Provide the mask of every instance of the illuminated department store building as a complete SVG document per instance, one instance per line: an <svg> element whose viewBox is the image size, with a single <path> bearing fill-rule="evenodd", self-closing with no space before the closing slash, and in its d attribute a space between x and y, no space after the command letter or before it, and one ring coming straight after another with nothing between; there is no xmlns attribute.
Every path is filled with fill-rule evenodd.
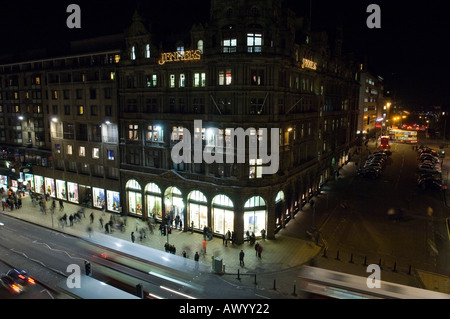
<svg viewBox="0 0 450 319"><path fill-rule="evenodd" d="M263 228L270 239L293 216L349 158L356 141L359 90L358 67L342 54L342 33L338 30L333 34L311 31L305 19L296 17L294 12L281 6L280 0L250 1L213 1L211 5L209 22L204 25L197 23L188 31L182 29L178 39L149 31L149 24L138 11L133 15L131 26L123 33L122 46L115 50L45 61L40 81L42 104L26 96L37 89L36 79L39 69L0 65L1 84L11 84L8 79L18 77L18 85L3 86L3 126L12 118L23 140L14 139L17 150L22 143L24 153L40 152L45 154L23 155L34 158L32 176L36 192L49 189L52 196L75 202L87 201L97 209L105 202L108 211L126 213L144 218L154 217L161 222L165 216L180 216L184 227L200 231L208 225L217 236L234 230L237 242L242 242L247 230L259 236ZM189 135L201 139L203 147L217 147L231 141L230 129L241 128L261 138L261 129L279 128L279 169L276 174L262 175L262 158L250 158L248 150L245 163L176 163L172 157L172 148ZM19 112L27 112L27 119L16 120L17 116L5 113L5 107L15 108L11 96L17 89L20 102ZM43 142L28 149L24 138L30 137L32 143ZM44 131L37 140L34 135L36 126ZM193 127L196 120L202 120L202 128ZM225 149L237 158L237 149ZM24 76L29 80L22 86ZM42 160L37 164L36 155Z"/></svg>

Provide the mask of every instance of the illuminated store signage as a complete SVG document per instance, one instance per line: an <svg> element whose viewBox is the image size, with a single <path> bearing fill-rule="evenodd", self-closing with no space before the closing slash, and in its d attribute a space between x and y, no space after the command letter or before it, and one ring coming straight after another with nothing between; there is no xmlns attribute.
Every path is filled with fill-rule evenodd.
<svg viewBox="0 0 450 319"><path fill-rule="evenodd" d="M159 61L158 60L159 65L163 65L167 62L190 61L194 61L202 59L201 58L201 51L199 50L187 50L189 51L177 52L165 53L161 53L161 57Z"/></svg>
<svg viewBox="0 0 450 319"><path fill-rule="evenodd" d="M306 68L314 70L317 70L317 63L307 59L303 58L303 61L302 68Z"/></svg>

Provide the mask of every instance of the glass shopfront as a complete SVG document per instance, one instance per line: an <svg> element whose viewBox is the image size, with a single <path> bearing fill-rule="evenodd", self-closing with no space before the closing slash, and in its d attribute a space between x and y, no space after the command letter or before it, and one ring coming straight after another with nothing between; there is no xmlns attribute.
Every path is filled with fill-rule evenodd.
<svg viewBox="0 0 450 319"><path fill-rule="evenodd" d="M42 176L35 175L34 178L35 192L41 194L45 194L44 179Z"/></svg>
<svg viewBox="0 0 450 319"><path fill-rule="evenodd" d="M68 201L74 203L79 203L79 197L78 184L70 182L67 182L68 197Z"/></svg>
<svg viewBox="0 0 450 319"><path fill-rule="evenodd" d="M266 217L267 213L266 204L263 198L259 196L254 196L248 200L244 206L244 232L245 234L248 230L250 234L254 231L255 236L261 236L261 229L266 229Z"/></svg>
<svg viewBox="0 0 450 319"><path fill-rule="evenodd" d="M203 193L199 191L192 191L188 196L189 218L189 226L198 229L202 229L206 226L208 226L208 218L207 214L208 210L207 205L207 200Z"/></svg>
<svg viewBox="0 0 450 319"><path fill-rule="evenodd" d="M128 213L132 214L141 215L142 215L142 192L141 194L142 189L139 183L135 180L131 180L127 182L126 186L128 202Z"/></svg>
<svg viewBox="0 0 450 319"><path fill-rule="evenodd" d="M234 215L233 204L229 197L225 195L218 195L213 198L212 205L212 216L214 224L214 232L220 234L224 234L229 231L232 232L234 231Z"/></svg>
<svg viewBox="0 0 450 319"><path fill-rule="evenodd" d="M45 177L45 194L49 195L51 197L56 197L55 180L52 178Z"/></svg>
<svg viewBox="0 0 450 319"><path fill-rule="evenodd" d="M5 175L0 175L0 188L3 188L5 192L8 188L8 177Z"/></svg>
<svg viewBox="0 0 450 319"><path fill-rule="evenodd" d="M162 194L161 190L157 185L153 183L148 183L145 189L147 208L147 214L149 217L153 217L160 221L162 220Z"/></svg>
<svg viewBox="0 0 450 319"><path fill-rule="evenodd" d="M62 180L56 180L56 196L58 199L67 200L67 195L66 182Z"/></svg>
<svg viewBox="0 0 450 319"><path fill-rule="evenodd" d="M106 203L105 191L106 190L94 187L92 188L93 196L93 207L100 208L104 208L102 207L107 204Z"/></svg>
<svg viewBox="0 0 450 319"><path fill-rule="evenodd" d="M185 205L184 205L181 191L175 187L168 187L165 192L164 195L165 213L167 218L171 220L175 219L178 214L181 220L184 220L184 211Z"/></svg>
<svg viewBox="0 0 450 319"><path fill-rule="evenodd" d="M108 190L107 193L107 210L110 211L119 212L119 208L121 207L120 202L120 193L115 191L112 191Z"/></svg>

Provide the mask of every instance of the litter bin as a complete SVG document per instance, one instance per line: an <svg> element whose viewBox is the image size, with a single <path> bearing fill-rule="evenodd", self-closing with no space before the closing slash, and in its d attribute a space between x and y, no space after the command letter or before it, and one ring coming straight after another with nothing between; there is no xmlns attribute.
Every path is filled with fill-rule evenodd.
<svg viewBox="0 0 450 319"><path fill-rule="evenodd" d="M218 257L215 257L213 260L213 271L216 272L222 272L223 259Z"/></svg>

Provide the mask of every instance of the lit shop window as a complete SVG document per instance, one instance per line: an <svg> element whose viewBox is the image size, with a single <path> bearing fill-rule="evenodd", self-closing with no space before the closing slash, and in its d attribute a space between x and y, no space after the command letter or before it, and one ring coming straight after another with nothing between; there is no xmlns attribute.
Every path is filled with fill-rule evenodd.
<svg viewBox="0 0 450 319"><path fill-rule="evenodd" d="M232 76L231 69L228 69L224 70L220 70L219 73L219 85L231 85L232 81Z"/></svg>
<svg viewBox="0 0 450 319"><path fill-rule="evenodd" d="M128 136L129 140L133 140L135 141L139 140L139 135L138 131L140 126L131 124L129 125Z"/></svg>
<svg viewBox="0 0 450 319"><path fill-rule="evenodd" d="M160 125L150 125L148 126L147 135L147 141L152 142L158 143L162 143L164 142L163 135L163 131Z"/></svg>
<svg viewBox="0 0 450 319"><path fill-rule="evenodd" d="M194 73L194 87L205 87L206 85L206 73Z"/></svg>
<svg viewBox="0 0 450 319"><path fill-rule="evenodd" d="M67 155L72 155L73 152L72 145L67 145Z"/></svg>
<svg viewBox="0 0 450 319"><path fill-rule="evenodd" d="M84 146L80 146L79 151L79 156L81 157L85 157L85 148Z"/></svg>
<svg viewBox="0 0 450 319"><path fill-rule="evenodd" d="M248 53L260 53L262 50L262 34L260 33L248 33L247 36L247 41Z"/></svg>
<svg viewBox="0 0 450 319"><path fill-rule="evenodd" d="M108 156L108 160L113 160L115 159L114 150L108 150L107 152Z"/></svg>
<svg viewBox="0 0 450 319"><path fill-rule="evenodd" d="M250 159L249 162L249 178L251 179L258 178L262 178L262 159Z"/></svg>
<svg viewBox="0 0 450 319"><path fill-rule="evenodd" d="M94 159L98 159L100 154L99 153L99 148L93 148L92 151L92 156Z"/></svg>
<svg viewBox="0 0 450 319"><path fill-rule="evenodd" d="M180 141L183 140L183 127L173 127L171 138L171 141L174 142Z"/></svg>
<svg viewBox="0 0 450 319"><path fill-rule="evenodd" d="M236 52L237 44L237 38L225 38L223 41L223 53L234 53Z"/></svg>
<svg viewBox="0 0 450 319"><path fill-rule="evenodd" d="M183 87L181 88L185 87L185 76L184 74L180 74L179 83L179 87Z"/></svg>
<svg viewBox="0 0 450 319"><path fill-rule="evenodd" d="M147 88L153 87L157 87L157 75L155 74L151 75L147 75L146 78L146 82Z"/></svg>
<svg viewBox="0 0 450 319"><path fill-rule="evenodd" d="M170 76L170 82L169 84L170 88L175 88L175 76L176 75L172 74Z"/></svg>

